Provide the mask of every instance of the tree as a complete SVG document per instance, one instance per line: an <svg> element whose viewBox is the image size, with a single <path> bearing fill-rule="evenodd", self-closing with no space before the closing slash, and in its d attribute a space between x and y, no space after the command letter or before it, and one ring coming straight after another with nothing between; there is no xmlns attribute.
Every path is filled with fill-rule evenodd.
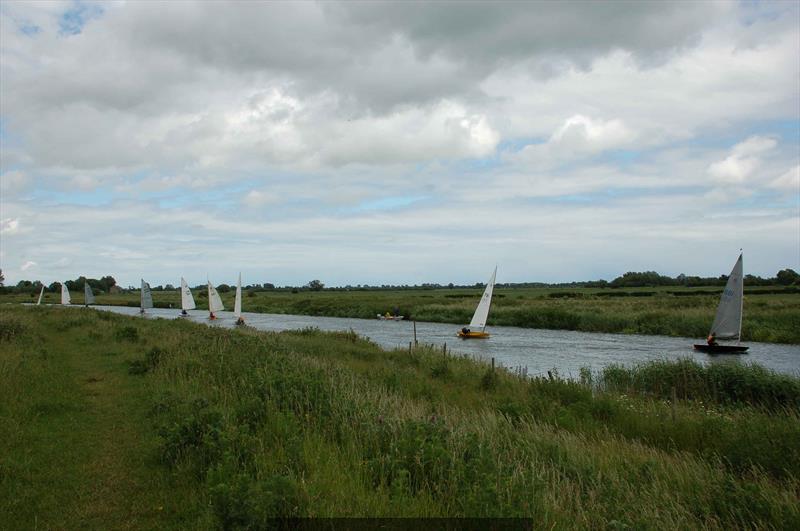
<svg viewBox="0 0 800 531"><path fill-rule="evenodd" d="M776 275L776 280L778 284L785 285L790 285L799 281L800 281L800 275L792 269L787 268L778 272Z"/></svg>
<svg viewBox="0 0 800 531"><path fill-rule="evenodd" d="M305 286L308 288L315 291L319 291L323 289L324 288L324 284L319 280L316 279L311 281Z"/></svg>

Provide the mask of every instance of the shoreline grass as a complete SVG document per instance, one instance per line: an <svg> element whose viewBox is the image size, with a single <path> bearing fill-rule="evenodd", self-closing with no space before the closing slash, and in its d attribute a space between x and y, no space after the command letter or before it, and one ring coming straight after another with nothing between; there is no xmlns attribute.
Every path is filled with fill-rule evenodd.
<svg viewBox="0 0 800 531"><path fill-rule="evenodd" d="M706 338L720 297L713 289L661 288L617 290L585 288L564 289L526 288L496 288L488 325L595 332ZM245 291L243 309L248 312L373 319L379 314L398 309L400 314L421 321L463 324L469 322L481 293L481 289L465 289L342 291L334 290L292 292L288 291ZM753 288L747 291L744 299L743 341L800 344L800 292ZM124 293L115 295L97 295L97 304L139 307L138 293ZM180 306L179 293L162 291L153 293L155 305L163 308ZM19 295L0 295L0 302L32 302L34 297ZM194 293L198 308L205 308L207 303L203 291ZM233 306L233 292L220 294L227 308ZM58 303L57 294L46 293L43 300L48 303ZM81 304L83 295L76 293L74 303Z"/></svg>
<svg viewBox="0 0 800 531"><path fill-rule="evenodd" d="M0 512L9 515L8 525L28 528L30 522L69 522L88 511L88 499L70 493L93 492L90 485L101 485L112 509L92 512L97 527L118 527L133 514L140 526L246 529L267 525L273 517L355 516L530 517L549 527L737 528L742 527L797 528L800 524L800 421L795 399L798 380L755 370L751 393L709 394L701 384L687 385L687 393L673 407L652 384L662 376L682 374L688 366L648 364L622 373L584 373L592 382L522 378L471 359L442 355L441 349L384 350L350 332L326 333L313 329L276 333L212 328L190 322L143 319L87 310L71 316L54 308L3 308L0 314L0 423L11 428L0 444ZM76 463L100 463L51 484L46 473L55 465L52 440L65 444ZM778 384L790 394L784 407L768 407L759 400ZM155 477L144 485L116 484L113 478L138 478ZM98 396L86 393L98 377L108 384ZM104 407L90 405L102 397Z"/></svg>

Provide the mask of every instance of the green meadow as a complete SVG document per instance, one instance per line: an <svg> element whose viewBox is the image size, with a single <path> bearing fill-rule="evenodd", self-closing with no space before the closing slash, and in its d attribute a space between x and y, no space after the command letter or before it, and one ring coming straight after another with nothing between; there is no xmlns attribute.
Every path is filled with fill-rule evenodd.
<svg viewBox="0 0 800 531"><path fill-rule="evenodd" d="M488 324L533 328L633 334L667 335L685 337L705 338L713 320L722 288L700 288L663 287L618 289L582 288L496 288ZM397 308L400 314L416 320L460 324L468 324L483 289L445 289L424 290L343 290L301 291L279 290L266 291L244 290L243 311L255 312L361 318L371 319ZM745 290L743 329L743 341L800 343L800 292L797 288L753 287ZM138 292L113 295L97 295L97 304L139 306ZM153 298L158 307L180 307L179 293L175 291L154 291ZM36 301L32 295L3 295L0 301ZM193 292L198 308L207 308L205 291ZM233 308L233 291L221 294L227 308ZM46 293L44 301L54 303L60 300L60 294ZM80 304L83 299L82 293L73 293L73 302Z"/></svg>
<svg viewBox="0 0 800 531"><path fill-rule="evenodd" d="M278 333L219 329L180 320L141 319L87 309L3 305L0 314L0 509L6 528L259 529L288 517L531 517L538 527L579 529L800 528L800 380L748 365L701 366L687 360L581 371L580 381L520 378L508 371L431 348L386 351L351 332L324 333L314 329ZM307 300L325 301L324 293L302 295Z"/></svg>

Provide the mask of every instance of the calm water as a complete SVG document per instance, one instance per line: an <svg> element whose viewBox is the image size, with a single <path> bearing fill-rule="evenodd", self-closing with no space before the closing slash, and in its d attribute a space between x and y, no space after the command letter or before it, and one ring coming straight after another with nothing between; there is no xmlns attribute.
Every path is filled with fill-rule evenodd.
<svg viewBox="0 0 800 531"><path fill-rule="evenodd" d="M459 326L451 324L417 322L417 338L420 343L430 343L440 346L444 343L454 352L487 359L496 358L497 363L509 367L527 367L529 375L543 374L555 368L563 376L577 376L579 368L585 366L598 370L611 363L633 364L650 360L689 357L703 363L756 363L779 372L800 376L800 345L788 345L748 342L750 349L748 355L726 355L710 356L693 350L691 344L701 339L593 333L494 326L486 329L492 333L492 338L484 340L461 340L455 336ZM248 325L260 330L275 331L313 327L328 331L353 330L386 348L406 348L413 339L413 323L406 321L388 321L291 315L245 313L243 315ZM231 312L218 312L219 319L212 322L207 319L207 311L190 311L189 320L233 329L235 320ZM177 318L180 310L170 309L150 309L147 318ZM94 308L130 315L138 315L138 308L111 306L94 306Z"/></svg>

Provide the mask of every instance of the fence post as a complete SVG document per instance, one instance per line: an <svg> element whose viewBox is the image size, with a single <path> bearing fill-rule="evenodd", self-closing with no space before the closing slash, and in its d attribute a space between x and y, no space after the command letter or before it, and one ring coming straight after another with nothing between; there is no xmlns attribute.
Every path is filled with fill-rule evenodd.
<svg viewBox="0 0 800 531"><path fill-rule="evenodd" d="M412 350L412 343L410 340L409 345L409 354L411 354Z"/></svg>
<svg viewBox="0 0 800 531"><path fill-rule="evenodd" d="M417 340L416 327L416 322L414 319L413 324L413 328L414 344L415 348L418 344Z"/></svg>
<svg viewBox="0 0 800 531"><path fill-rule="evenodd" d="M442 348L443 356L445 359L447 355L447 351L446 342L445 341Z"/></svg>
<svg viewBox="0 0 800 531"><path fill-rule="evenodd" d="M491 365L492 373L496 372L495 371L495 359L493 356L491 359Z"/></svg>

